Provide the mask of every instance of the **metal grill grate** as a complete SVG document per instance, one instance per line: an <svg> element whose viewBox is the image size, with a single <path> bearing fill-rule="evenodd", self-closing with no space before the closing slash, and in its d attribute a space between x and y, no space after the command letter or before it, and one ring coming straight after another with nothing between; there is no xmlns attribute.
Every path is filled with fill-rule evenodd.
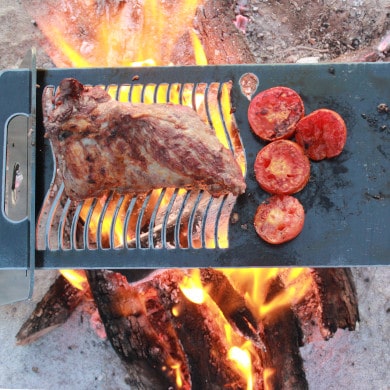
<svg viewBox="0 0 390 390"><path fill-rule="evenodd" d="M194 191L166 188L152 191L142 195L121 195L111 192L98 199L90 199L77 203L66 197L63 184L55 176L40 213L37 231L37 249L54 251L79 250L147 248L151 249L190 248L225 248L229 247L228 236L228 227L230 215L236 198L230 195L219 198L214 198L204 191ZM168 102L185 105L193 108L205 122L215 129L217 135L222 144L231 150L244 168L244 154L230 102L231 82L224 83L192 83L130 84L99 86L106 89L112 98L123 102L162 103ZM56 90L55 86L46 86L54 96Z"/></svg>

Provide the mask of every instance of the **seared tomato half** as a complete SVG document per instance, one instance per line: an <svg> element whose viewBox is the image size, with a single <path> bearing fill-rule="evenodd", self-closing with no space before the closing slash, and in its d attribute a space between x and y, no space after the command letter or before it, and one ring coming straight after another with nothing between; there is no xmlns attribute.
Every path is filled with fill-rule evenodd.
<svg viewBox="0 0 390 390"><path fill-rule="evenodd" d="M327 109L319 109L314 111L300 120L296 127L295 139L304 149L310 159L318 161L327 158L331 158L339 155L342 151L345 145L347 137L347 129L344 120L337 112Z"/></svg>
<svg viewBox="0 0 390 390"><path fill-rule="evenodd" d="M273 195L258 206L254 220L254 226L257 233L263 240L271 244L280 244L294 239L302 230L304 225L305 213L302 205L295 197L288 195Z"/></svg>
<svg viewBox="0 0 390 390"><path fill-rule="evenodd" d="M309 180L310 174L310 162L308 158L304 153L303 149L295 142L288 140L279 140L270 143L260 150L255 160L254 169L256 179L263 190L272 194L292 194L302 190Z"/></svg>
<svg viewBox="0 0 390 390"><path fill-rule="evenodd" d="M278 86L263 91L256 95L250 102L248 110L248 121L254 133L263 140L270 141L281 139L287 139L292 137L294 133L296 124L304 115L304 105L302 100L298 93L288 87Z"/></svg>

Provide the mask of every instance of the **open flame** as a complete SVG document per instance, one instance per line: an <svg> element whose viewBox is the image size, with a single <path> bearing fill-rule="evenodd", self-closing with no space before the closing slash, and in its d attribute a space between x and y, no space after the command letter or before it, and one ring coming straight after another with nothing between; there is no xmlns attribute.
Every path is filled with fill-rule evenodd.
<svg viewBox="0 0 390 390"><path fill-rule="evenodd" d="M59 271L62 275L64 277L76 288L83 291L84 290L88 287L88 283L87 278L84 271L82 270L63 269Z"/></svg>
<svg viewBox="0 0 390 390"><path fill-rule="evenodd" d="M250 269L240 268L234 269L221 269L221 271L227 275L235 286L245 296L246 300L260 320L267 316L271 316L280 310L298 303L306 294L309 290L312 283L312 278L307 268L256 268ZM267 302L267 296L265 295L269 290L269 286L274 280L282 275L283 283L285 288L271 300Z"/></svg>
<svg viewBox="0 0 390 390"><path fill-rule="evenodd" d="M196 9L203 1L199 0L183 0L175 2L165 2L154 0L110 2L104 1L65 0L52 6L46 5L49 9L44 17L36 15L36 20L39 27L46 36L51 45L46 49L57 67L140 66L167 65L171 63L171 57L177 43L177 38L189 32Z"/></svg>
<svg viewBox="0 0 390 390"><path fill-rule="evenodd" d="M248 350L244 348L236 347L238 346L234 346L229 350L228 355L229 359L230 359L236 363L237 367L243 374L247 379L247 390L253 389L253 382L252 365L251 356Z"/></svg>
<svg viewBox="0 0 390 390"><path fill-rule="evenodd" d="M272 390L272 387L270 383L271 379L275 372L275 369L273 368L265 368L263 374L264 386L264 390Z"/></svg>
<svg viewBox="0 0 390 390"><path fill-rule="evenodd" d="M201 304L205 302L207 293L201 282L200 273L199 269L194 269L191 274L191 276L185 276L183 280L180 285L180 288L184 295L192 302L197 304Z"/></svg>
<svg viewBox="0 0 390 390"><path fill-rule="evenodd" d="M230 280L233 285L243 294L249 307L259 323L266 317L270 318L284 308L293 306L303 299L309 290L313 282L310 272L307 268L271 268L251 269L239 268L233 269L228 268L224 269L220 269ZM234 367L246 380L248 390L254 389L254 383L252 361L252 356L256 356L255 347L252 341L248 340L242 345L235 345L233 338L233 329L229 324L225 324L225 330L226 338L232 346L228 351L228 358L234 363ZM198 304L206 304L212 300L208 295L208 287L202 285L199 269L192 269L190 275L186 276L180 286L181 292L191 301ZM269 285L279 278L282 278L285 288L268 302L266 294L269 290ZM270 389L269 381L275 370L271 367L265 367L263 373L264 389ZM174 315L178 316L180 313L175 309Z"/></svg>
<svg viewBox="0 0 390 390"><path fill-rule="evenodd" d="M191 26L196 7L200 4L201 0L183 0L179 2L164 2L164 7L158 0L144 0L142 7L141 2L117 2L115 7L111 3L76 0L62 1L60 8L50 10L50 17L36 18L38 25L50 42L49 54L58 67L125 66L150 66L171 64L171 55L175 48L177 38L187 33L192 43L196 64L207 65L207 59L195 30ZM311 283L310 273L303 269L240 269L221 269L244 296L249 306L257 317L258 321L299 300L305 295ZM157 103L171 102L177 104L184 104L196 109L200 115L206 118L204 95L201 90L193 96L193 86L148 85L142 93L143 86L134 84L131 90L131 101L149 103L156 99ZM103 198L96 203L89 227L89 234L96 237L99 228L106 236L115 233L114 247L124 246L123 238L129 241L134 237L135 228L130 220L128 231L124 234L120 215L124 214L131 197L125 197L118 211L118 200L114 194L109 206L105 211L104 218L99 226L100 215L103 211ZM229 147L224 125L230 135L235 133L235 121L225 119L232 117L231 112L230 91L227 85L223 85L219 95L222 112L222 120L218 102L209 102L208 106L211 121L218 137L225 147ZM232 342L227 357L246 380L248 390L253 389L252 355L253 345L249 340L242 345L235 345L232 336L233 329L226 324L226 338ZM198 304L204 304L211 300L200 280L199 270L193 270L180 286L182 292L190 300ZM83 270L61 270L62 274L77 288L85 289L88 284ZM271 301L266 300L267 286L281 274L286 288ZM110 95L121 101L129 101L130 86L109 86L107 90ZM177 387L181 388L182 382L179 363L172 363L171 367L177 374ZM244 153L239 151L236 156L244 175L246 169ZM92 200L87 200L81 209L80 217L86 219ZM227 247L227 224L218 243L219 247ZM273 373L273 369L267 367L264 371L264 383L266 389L269 378ZM155 190L151 195L151 205L155 204L162 190ZM164 205L168 202L172 194L169 188L160 204ZM211 238L206 247L215 247L216 243ZM173 315L180 315L178 308L173 308ZM178 97L181 88L182 100ZM147 218L151 211L146 209ZM212 85L208 88L218 88Z"/></svg>

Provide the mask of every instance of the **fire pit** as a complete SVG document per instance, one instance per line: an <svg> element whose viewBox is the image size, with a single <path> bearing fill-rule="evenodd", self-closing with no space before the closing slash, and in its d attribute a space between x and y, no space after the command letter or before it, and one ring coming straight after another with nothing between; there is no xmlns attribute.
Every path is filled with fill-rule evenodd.
<svg viewBox="0 0 390 390"><path fill-rule="evenodd" d="M98 385L104 383L103 387L106 387L110 385L108 384L113 382L110 377L109 379L106 371L105 375L96 375L95 384L98 383ZM41 368L37 365L32 365L31 370L34 374L38 376L40 373ZM73 350L77 350L78 349L75 345L71 344L73 345L68 345L68 352ZM120 382L120 384L118 384L118 387L122 386L124 382ZM80 312L79 312L81 317L79 318L83 318L84 315ZM41 386L43 384L37 384L37 386ZM129 383L132 380L128 380ZM385 323L385 322L386 321L382 322Z"/></svg>

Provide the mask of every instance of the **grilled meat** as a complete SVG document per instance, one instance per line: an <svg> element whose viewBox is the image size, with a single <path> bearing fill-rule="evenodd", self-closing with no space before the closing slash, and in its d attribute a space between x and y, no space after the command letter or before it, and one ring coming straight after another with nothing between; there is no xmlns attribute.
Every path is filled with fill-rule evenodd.
<svg viewBox="0 0 390 390"><path fill-rule="evenodd" d="M54 97L49 91L45 91L43 98L44 125L46 130L46 136L50 139L56 159L58 172L62 176L66 193L71 199L78 200L100 196L105 190L114 190L120 193L142 193L158 188L169 187L206 190L215 197L229 193L236 195L243 193L246 186L242 173L231 152L222 146L212 129L205 124L193 109L181 105L163 104L123 103L112 99L108 93L101 88L84 86L74 78L63 79Z"/></svg>

